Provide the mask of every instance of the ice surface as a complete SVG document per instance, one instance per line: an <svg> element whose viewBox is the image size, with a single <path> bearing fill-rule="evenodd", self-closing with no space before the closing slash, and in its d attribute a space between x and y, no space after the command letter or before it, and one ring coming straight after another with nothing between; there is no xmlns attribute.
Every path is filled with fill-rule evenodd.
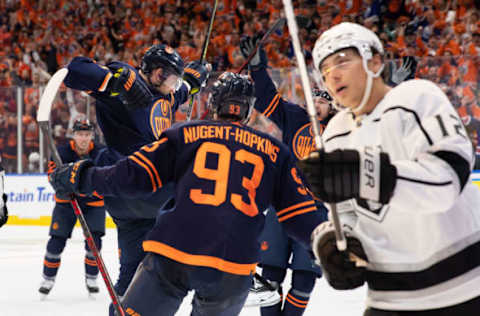
<svg viewBox="0 0 480 316"><path fill-rule="evenodd" d="M100 292L95 299L89 298L84 281L84 243L81 229L75 228L72 238L67 243L57 277L55 286L45 300L41 302L38 287L41 279L43 259L48 238L48 227L24 226L14 226L6 225L0 229L0 273L1 277L0 296L0 316L75 316L108 315L108 306L110 299L102 279L99 275ZM304 316L320 315L325 316L351 316L362 315L365 298L365 287L352 291L335 291L328 286L324 279L320 279L317 283ZM118 272L118 264L116 244L116 229L107 229L107 233L103 240L102 256L112 279L115 283ZM185 299L176 315L181 316L190 315L191 294ZM256 316L260 315L258 308L247 308L242 311L241 316ZM284 286L284 290L289 290L287 281Z"/></svg>

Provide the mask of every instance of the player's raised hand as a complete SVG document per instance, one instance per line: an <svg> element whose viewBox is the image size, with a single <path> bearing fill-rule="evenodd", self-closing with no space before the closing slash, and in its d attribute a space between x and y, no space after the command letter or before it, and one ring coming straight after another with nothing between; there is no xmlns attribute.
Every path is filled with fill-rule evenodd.
<svg viewBox="0 0 480 316"><path fill-rule="evenodd" d="M88 188L83 188L81 185L81 176L84 171L89 167L93 166L93 162L88 159L86 160L81 160L76 162L63 165L59 167L55 168L48 178L50 183L56 192L56 195L67 196L73 193L76 194L81 194L90 195L94 192Z"/></svg>
<svg viewBox="0 0 480 316"><path fill-rule="evenodd" d="M248 36L244 37L240 40L240 50L244 58L246 59L255 51L254 55L251 59L249 63L249 67L254 70L260 67L266 67L268 62L265 51L261 45L255 52L257 44L261 39L261 37L259 34L253 37Z"/></svg>
<svg viewBox="0 0 480 316"><path fill-rule="evenodd" d="M127 67L123 67L116 69L110 69L113 71L113 75L109 82L105 91L112 96L119 95L125 105L131 108L138 108L147 107L151 104L153 96L146 83L139 79L135 72Z"/></svg>
<svg viewBox="0 0 480 316"><path fill-rule="evenodd" d="M321 150L314 151L307 157L297 162L297 166L303 172L315 195L325 202L335 203L354 198L366 199L383 204L387 204L392 196L396 183L397 170L395 166L391 164L388 154L380 152L370 147L366 147L361 153L356 150L336 150L332 152L325 152Z"/></svg>
<svg viewBox="0 0 480 316"><path fill-rule="evenodd" d="M325 278L332 287L338 290L347 290L356 288L363 285L365 281L366 267L365 267L368 260L362 245L358 238L355 237L348 226L344 225L344 231L347 241L347 249L344 251L339 251L337 247L334 227L331 221L321 223L311 234L312 244L312 248L317 262L321 265ZM363 262L359 265L358 257Z"/></svg>
<svg viewBox="0 0 480 316"><path fill-rule="evenodd" d="M202 62L198 61L193 61L188 63L184 70L183 80L187 82L190 87L190 94L192 95L198 93L201 87L205 86L210 74L212 68L210 64L205 61Z"/></svg>

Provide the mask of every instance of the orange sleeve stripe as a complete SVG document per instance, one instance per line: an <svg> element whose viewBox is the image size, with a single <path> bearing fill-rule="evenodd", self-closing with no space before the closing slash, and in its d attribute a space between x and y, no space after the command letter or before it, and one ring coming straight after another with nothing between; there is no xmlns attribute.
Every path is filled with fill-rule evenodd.
<svg viewBox="0 0 480 316"><path fill-rule="evenodd" d="M104 92L112 75L110 72L108 72L103 81L101 85L98 90L100 92Z"/></svg>
<svg viewBox="0 0 480 316"><path fill-rule="evenodd" d="M314 203L314 201L312 200L308 200L310 201L307 201L296 204L284 209L277 212L277 216L279 216L292 210L300 208L306 206L313 205Z"/></svg>
<svg viewBox="0 0 480 316"><path fill-rule="evenodd" d="M87 202L86 205L94 207L102 207L104 206L104 202L102 199L101 201L97 201Z"/></svg>
<svg viewBox="0 0 480 316"><path fill-rule="evenodd" d="M179 262L190 265L209 267L229 273L240 275L253 275L256 270L256 263L246 264L241 264L227 261L217 257L202 255L194 255L181 251L163 243L156 241L149 240L142 243L143 244L144 251L157 253Z"/></svg>
<svg viewBox="0 0 480 316"><path fill-rule="evenodd" d="M269 105L262 114L266 116L267 117L269 117L273 112L276 108L279 102L280 97L281 96L277 93Z"/></svg>
<svg viewBox="0 0 480 316"><path fill-rule="evenodd" d="M279 217L278 220L280 222L282 222L292 217L306 213L317 210L316 206L311 207L306 209L304 209L294 212L291 213L282 217Z"/></svg>
<svg viewBox="0 0 480 316"><path fill-rule="evenodd" d="M291 304L298 308L300 308L305 309L307 305L305 304L300 304L296 303L293 299L295 299L289 295L287 295L286 300Z"/></svg>
<svg viewBox="0 0 480 316"><path fill-rule="evenodd" d="M139 152L137 152L133 154L139 158L150 167L154 174L158 184L159 189L161 186L162 188L162 181L161 181L157 170L150 160L144 156L144 155Z"/></svg>
<svg viewBox="0 0 480 316"><path fill-rule="evenodd" d="M133 160L136 163L145 169L147 172L149 174L153 189L152 192L156 192L157 188L153 175L149 169L147 165L146 165L142 162L137 159L137 158L133 156L129 156L129 159Z"/></svg>

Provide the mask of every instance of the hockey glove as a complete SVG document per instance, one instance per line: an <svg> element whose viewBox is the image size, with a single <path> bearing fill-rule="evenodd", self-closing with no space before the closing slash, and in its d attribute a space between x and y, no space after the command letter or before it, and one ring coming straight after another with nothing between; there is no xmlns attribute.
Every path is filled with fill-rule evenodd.
<svg viewBox="0 0 480 316"><path fill-rule="evenodd" d="M211 66L206 62L200 63L200 61L194 61L187 64L184 70L183 80L187 82L190 87L190 95L193 95L199 92L200 88L205 86L210 74Z"/></svg>
<svg viewBox="0 0 480 316"><path fill-rule="evenodd" d="M417 64L415 57L411 56L404 56L402 59L402 65L397 70L395 62L392 63L391 76L390 80L393 85L397 85L406 80L414 79L416 70Z"/></svg>
<svg viewBox="0 0 480 316"><path fill-rule="evenodd" d="M366 264L368 260L362 245L360 241L354 237L348 226L343 226L345 235L347 242L347 249L344 251L339 251L336 244L334 226L332 222L328 221L321 224L313 231L311 236L313 252L317 261L321 265L325 278L332 287L338 290L347 290L356 288L363 285L366 279Z"/></svg>
<svg viewBox="0 0 480 316"><path fill-rule="evenodd" d="M257 44L262 37L258 35L252 38L248 36L241 39L240 44L240 50L244 58L247 59L252 53L255 49ZM252 58L249 63L249 70L257 70L262 68L266 68L268 63L265 51L261 45Z"/></svg>
<svg viewBox="0 0 480 316"><path fill-rule="evenodd" d="M382 153L369 147L365 147L362 153L355 150L336 150L332 152L325 152L322 150L312 152L308 157L297 162L298 167L302 171L311 187L314 194L324 202L340 202L353 198L369 200L383 204L388 204L393 194L396 183L397 170L395 166L391 164L387 153Z"/></svg>
<svg viewBox="0 0 480 316"><path fill-rule="evenodd" d="M109 82L105 91L111 95L109 96L119 96L124 104L130 109L147 107L151 104L153 95L144 81L139 78L135 72L127 67L122 67L117 69L110 69L114 72Z"/></svg>
<svg viewBox="0 0 480 316"><path fill-rule="evenodd" d="M1 227L7 222L8 218L8 211L6 203L7 201L7 196L4 192L2 195L3 206L0 209L0 227Z"/></svg>
<svg viewBox="0 0 480 316"><path fill-rule="evenodd" d="M49 176L49 181L52 186L56 192L57 195L63 196L67 196L73 194L84 194L90 196L94 193L90 188L83 188L81 185L81 177L83 172L88 168L93 166L92 160L80 160L80 161L69 163L56 168Z"/></svg>

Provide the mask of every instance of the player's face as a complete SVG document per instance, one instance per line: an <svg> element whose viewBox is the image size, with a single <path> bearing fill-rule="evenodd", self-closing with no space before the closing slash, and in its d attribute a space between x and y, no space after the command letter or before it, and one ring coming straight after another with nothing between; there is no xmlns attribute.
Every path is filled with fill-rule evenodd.
<svg viewBox="0 0 480 316"><path fill-rule="evenodd" d="M167 95L174 92L181 84L181 78L175 74L165 72L163 68L160 68L153 70L150 79L151 83L157 91L164 95Z"/></svg>
<svg viewBox="0 0 480 316"><path fill-rule="evenodd" d="M75 144L76 148L81 152L85 152L88 148L91 140L92 140L93 136L93 132L91 131L75 131L73 135L73 137Z"/></svg>
<svg viewBox="0 0 480 316"><path fill-rule="evenodd" d="M315 97L313 98L316 111L317 115L317 119L321 121L327 117L330 110L330 106L329 102L324 99L320 97Z"/></svg>
<svg viewBox="0 0 480 316"><path fill-rule="evenodd" d="M325 59L320 66L320 71L324 82L330 94L336 101L338 103L350 108L354 108L358 106L363 96L367 76L362 64L362 59L358 54L355 49L350 48L336 52Z"/></svg>

